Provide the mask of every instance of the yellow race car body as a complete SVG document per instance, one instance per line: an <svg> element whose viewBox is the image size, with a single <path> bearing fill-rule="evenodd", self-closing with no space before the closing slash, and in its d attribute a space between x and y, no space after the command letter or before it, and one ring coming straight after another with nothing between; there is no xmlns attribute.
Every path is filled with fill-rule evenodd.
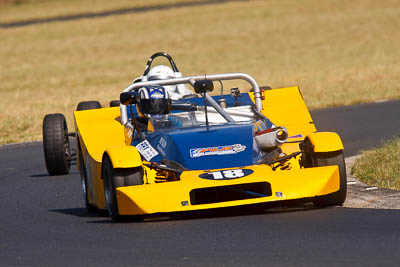
<svg viewBox="0 0 400 267"><path fill-rule="evenodd" d="M188 129L175 129L171 131L161 131L162 138L174 141L178 156L172 155L174 162L180 162L184 168L176 170L159 162L157 164L145 158L138 150L141 140L135 142L135 131L128 127L122 113L130 110L125 106L78 111L74 112L75 125L78 142L78 167L81 171L83 187L87 205L101 209L110 209L110 196L105 191L107 168L119 171L126 169L141 169L143 184L113 187L117 210L113 213L113 218L123 215L140 215L182 211L201 210L298 199L308 199L321 206L336 205L343 203L345 196L345 178L340 163L321 164L332 153L342 157L343 146L339 136L334 133L318 133L316 129L298 87L291 87L263 91L263 98L257 89L255 93L241 94L243 99L248 99L245 112L239 107L228 107L224 109L236 119L230 123L213 123L208 130L204 124ZM254 138L257 125L257 119L239 116L249 111L249 106L256 104L263 106L258 110L275 124L286 128L288 135L287 140L279 145L280 153L271 159L264 159L268 153L257 148L258 158L254 159L255 148L249 152L233 152L229 144L246 144L240 140L247 138L246 149L257 146ZM163 151L161 138L155 143L151 143L152 137L158 132L149 122L148 129L148 140L156 151L168 159L168 152ZM204 145L213 138L213 129L216 135L220 132L219 140L232 137L232 142L221 146L211 145ZM209 132L200 145L190 138L191 134L199 136L201 131ZM223 157L228 156L222 153L231 153L229 162L224 162ZM239 161L234 161L240 156L244 158ZM202 165L199 160L208 160ZM321 155L324 160L318 159ZM185 142L189 144L178 144Z"/></svg>

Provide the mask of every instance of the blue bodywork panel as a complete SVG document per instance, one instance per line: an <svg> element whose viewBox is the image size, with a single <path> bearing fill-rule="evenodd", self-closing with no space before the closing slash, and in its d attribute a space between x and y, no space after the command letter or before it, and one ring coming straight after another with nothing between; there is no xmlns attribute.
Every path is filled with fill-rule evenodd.
<svg viewBox="0 0 400 267"><path fill-rule="evenodd" d="M161 132L148 132L145 137L155 150L160 154L151 159L151 161L160 163L163 158L175 161L179 163L186 168L191 170L210 169L237 167L255 164L260 157L260 153L254 144L253 133L253 124L223 124L225 125L211 126L207 132L206 126L159 131ZM132 145L136 145L143 140L133 140Z"/></svg>

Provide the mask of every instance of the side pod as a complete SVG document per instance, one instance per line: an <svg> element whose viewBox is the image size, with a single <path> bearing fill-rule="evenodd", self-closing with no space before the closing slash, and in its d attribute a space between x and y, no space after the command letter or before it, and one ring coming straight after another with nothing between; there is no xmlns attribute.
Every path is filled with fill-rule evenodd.
<svg viewBox="0 0 400 267"><path fill-rule="evenodd" d="M314 152L330 152L334 151L343 150L344 148L341 139L337 133L331 132L315 132L317 133L312 133L308 135L307 134L306 140L308 139L314 149Z"/></svg>
<svg viewBox="0 0 400 267"><path fill-rule="evenodd" d="M112 164L114 168L130 168L137 167L142 165L142 160L140 155L138 151L135 147L131 146L125 146L127 147L122 147L110 148L105 151L105 154L107 154L111 160Z"/></svg>

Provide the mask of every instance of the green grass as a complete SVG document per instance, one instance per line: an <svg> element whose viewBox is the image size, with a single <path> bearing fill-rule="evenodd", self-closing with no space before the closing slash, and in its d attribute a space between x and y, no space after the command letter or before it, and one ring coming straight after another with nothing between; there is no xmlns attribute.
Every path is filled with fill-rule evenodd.
<svg viewBox="0 0 400 267"><path fill-rule="evenodd" d="M45 114L59 112L66 114L69 128L73 129L72 113L79 101L98 100L106 105L111 99L118 99L120 91L136 77L142 74L148 57L157 50L171 53L184 76L209 73L242 72L250 74L262 85L269 85L275 88L299 85L309 108L319 108L367 102L383 99L400 99L400 6L397 0L324 0L273 0L238 2L205 6L173 9L108 17L34 25L20 28L0 29L0 144L25 141L40 140L42 120ZM35 1L0 4L0 23L33 18L108 10L161 3L182 2L161 0L138 1L118 0L114 1L100 0L83 1L73 0Z"/></svg>
<svg viewBox="0 0 400 267"><path fill-rule="evenodd" d="M361 158L357 159L352 169L352 174L356 176L361 181L367 184L380 187L400 190L400 137L387 142L385 144L382 148L363 152Z"/></svg>

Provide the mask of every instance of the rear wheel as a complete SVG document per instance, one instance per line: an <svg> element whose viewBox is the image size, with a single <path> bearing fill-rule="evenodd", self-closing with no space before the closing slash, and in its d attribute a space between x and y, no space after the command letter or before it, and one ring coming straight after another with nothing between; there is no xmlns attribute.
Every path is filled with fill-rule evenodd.
<svg viewBox="0 0 400 267"><path fill-rule="evenodd" d="M119 214L116 193L116 188L119 187L135 185L143 185L143 167L131 168L113 168L111 161L106 155L103 160L103 165L102 174L104 186L104 190L107 209L108 213L115 222L121 220L121 215Z"/></svg>
<svg viewBox="0 0 400 267"><path fill-rule="evenodd" d="M114 100L110 101L109 105L111 106L109 107L115 107L120 106L120 100Z"/></svg>
<svg viewBox="0 0 400 267"><path fill-rule="evenodd" d="M84 102L80 102L77 106L77 111L86 110L97 109L102 108L101 104L97 101L82 101Z"/></svg>
<svg viewBox="0 0 400 267"><path fill-rule="evenodd" d="M67 124L65 118L63 114L55 113L57 114L49 114L44 117L43 124L43 147L46 166L47 170L50 175L61 175L68 174L70 169L71 160L69 139L68 132Z"/></svg>
<svg viewBox="0 0 400 267"><path fill-rule="evenodd" d="M321 207L342 205L346 199L347 189L347 179L345 163L343 152L342 150L338 151L319 153L312 153L313 163L314 167L337 165L339 169L340 183L340 187L338 191L327 195L316 197L313 202L317 206Z"/></svg>

